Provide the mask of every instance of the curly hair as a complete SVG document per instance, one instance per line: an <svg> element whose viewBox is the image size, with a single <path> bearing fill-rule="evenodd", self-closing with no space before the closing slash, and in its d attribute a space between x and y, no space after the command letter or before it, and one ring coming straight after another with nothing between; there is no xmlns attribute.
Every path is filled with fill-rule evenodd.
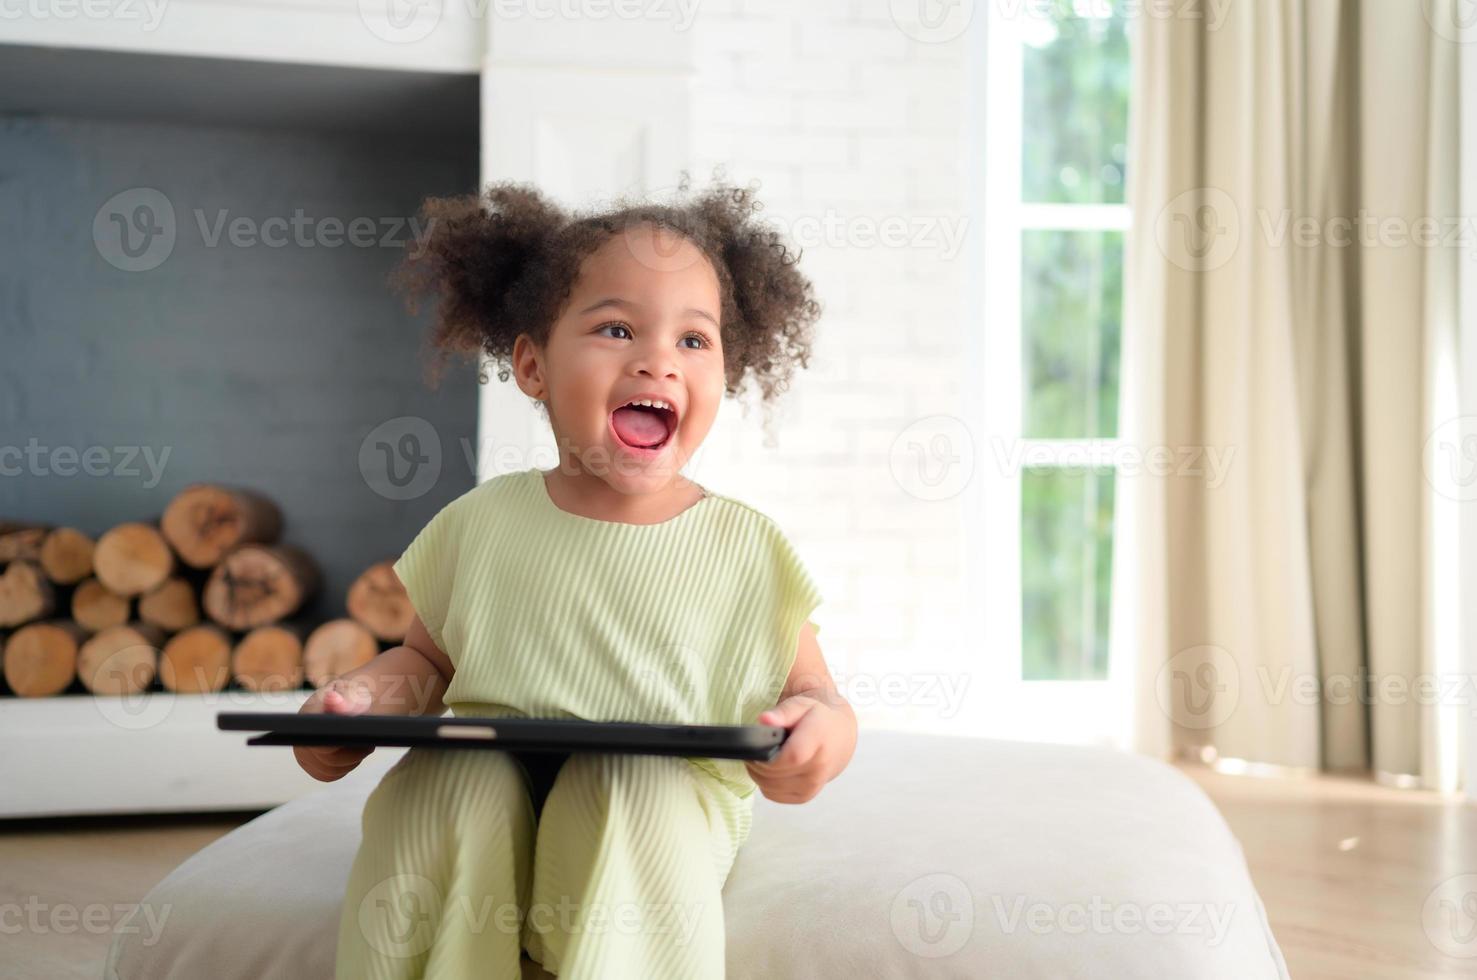
<svg viewBox="0 0 1477 980"><path fill-rule="evenodd" d="M751 189L729 186L716 173L712 187L694 199L672 205L620 198L607 210L565 211L531 185L508 181L489 184L480 195L426 199L419 216L427 235L391 275L413 314L428 297L438 298L429 344L436 355L430 383L438 384L449 354L486 355L497 365L499 381L509 380L515 338L525 332L542 348L571 295L584 259L617 233L645 223L672 230L693 243L710 262L717 275L721 296L720 327L727 395L739 394L747 382L758 387L766 404L788 388L795 366L807 367L811 353L812 329L821 312L810 283L797 269L800 251L790 252L777 233L754 216L762 207ZM684 170L678 188L685 195L691 182Z"/></svg>

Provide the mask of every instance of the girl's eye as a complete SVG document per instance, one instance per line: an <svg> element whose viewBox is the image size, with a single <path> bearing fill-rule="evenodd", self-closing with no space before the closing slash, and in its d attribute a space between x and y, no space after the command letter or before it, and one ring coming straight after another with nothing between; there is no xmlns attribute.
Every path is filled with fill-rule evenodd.
<svg viewBox="0 0 1477 980"><path fill-rule="evenodd" d="M698 344L687 349L703 349L711 345L701 333L691 333L684 336L683 340L696 340ZM610 329L617 329L625 331L628 337L631 329L625 324L617 321L613 321L603 325L599 328L600 332ZM619 337L615 339L626 339Z"/></svg>

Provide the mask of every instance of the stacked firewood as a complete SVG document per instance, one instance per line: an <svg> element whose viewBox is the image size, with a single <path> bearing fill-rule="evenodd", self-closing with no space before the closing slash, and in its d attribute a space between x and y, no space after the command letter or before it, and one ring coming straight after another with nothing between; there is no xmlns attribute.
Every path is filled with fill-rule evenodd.
<svg viewBox="0 0 1477 980"><path fill-rule="evenodd" d="M377 656L382 644L402 641L414 612L389 560L372 565L353 583L346 598L347 616L311 624L303 610L321 587L321 572L308 552L280 540L283 524L279 508L264 495L245 489L202 483L188 486L169 503L158 521L121 523L95 539L77 529L0 522L0 655L7 694L41 697L71 692L113 695L136 694L158 688L180 693L214 692L233 686L252 691L277 691L319 686Z"/></svg>

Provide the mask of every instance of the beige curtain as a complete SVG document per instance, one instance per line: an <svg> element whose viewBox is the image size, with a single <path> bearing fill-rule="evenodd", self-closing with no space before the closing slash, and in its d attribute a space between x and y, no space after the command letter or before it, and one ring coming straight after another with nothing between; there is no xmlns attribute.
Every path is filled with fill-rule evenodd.
<svg viewBox="0 0 1477 980"><path fill-rule="evenodd" d="M1129 192L1134 224L1127 243L1122 438L1137 449L1167 447L1168 473L1143 470L1119 476L1116 643L1135 660L1134 745L1157 755L1199 755L1228 768L1371 769L1394 783L1454 788L1458 763L1451 723L1473 692L1461 688L1453 609L1440 588L1451 556L1438 539L1451 505L1422 467L1427 436L1457 411L1451 371L1456 338L1457 50L1433 25L1447 0L1268 0L1220 6L1221 20L1142 16L1135 21ZM1204 463L1225 460L1221 475Z"/></svg>

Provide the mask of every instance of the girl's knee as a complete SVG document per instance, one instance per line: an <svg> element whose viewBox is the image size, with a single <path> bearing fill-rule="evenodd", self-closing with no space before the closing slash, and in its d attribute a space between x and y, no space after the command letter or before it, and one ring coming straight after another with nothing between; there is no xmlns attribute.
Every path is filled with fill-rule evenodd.
<svg viewBox="0 0 1477 980"><path fill-rule="evenodd" d="M524 803L528 797L523 775L516 762L504 752L468 749L430 749L412 748L385 774L366 803L366 814L373 808L401 814L414 808L405 805L410 802L431 802L439 812L450 812L464 804L485 805L492 803Z"/></svg>
<svg viewBox="0 0 1477 980"><path fill-rule="evenodd" d="M697 789L688 763L683 758L666 756L590 753L576 753L561 768L544 808L571 806L585 813L618 810L631 815L663 822L700 812Z"/></svg>
<svg viewBox="0 0 1477 980"><path fill-rule="evenodd" d="M688 765L684 759L670 756L631 754L578 753L571 756L560 771L560 777L602 784L613 784L619 781L639 780L644 782L671 783L688 782Z"/></svg>

